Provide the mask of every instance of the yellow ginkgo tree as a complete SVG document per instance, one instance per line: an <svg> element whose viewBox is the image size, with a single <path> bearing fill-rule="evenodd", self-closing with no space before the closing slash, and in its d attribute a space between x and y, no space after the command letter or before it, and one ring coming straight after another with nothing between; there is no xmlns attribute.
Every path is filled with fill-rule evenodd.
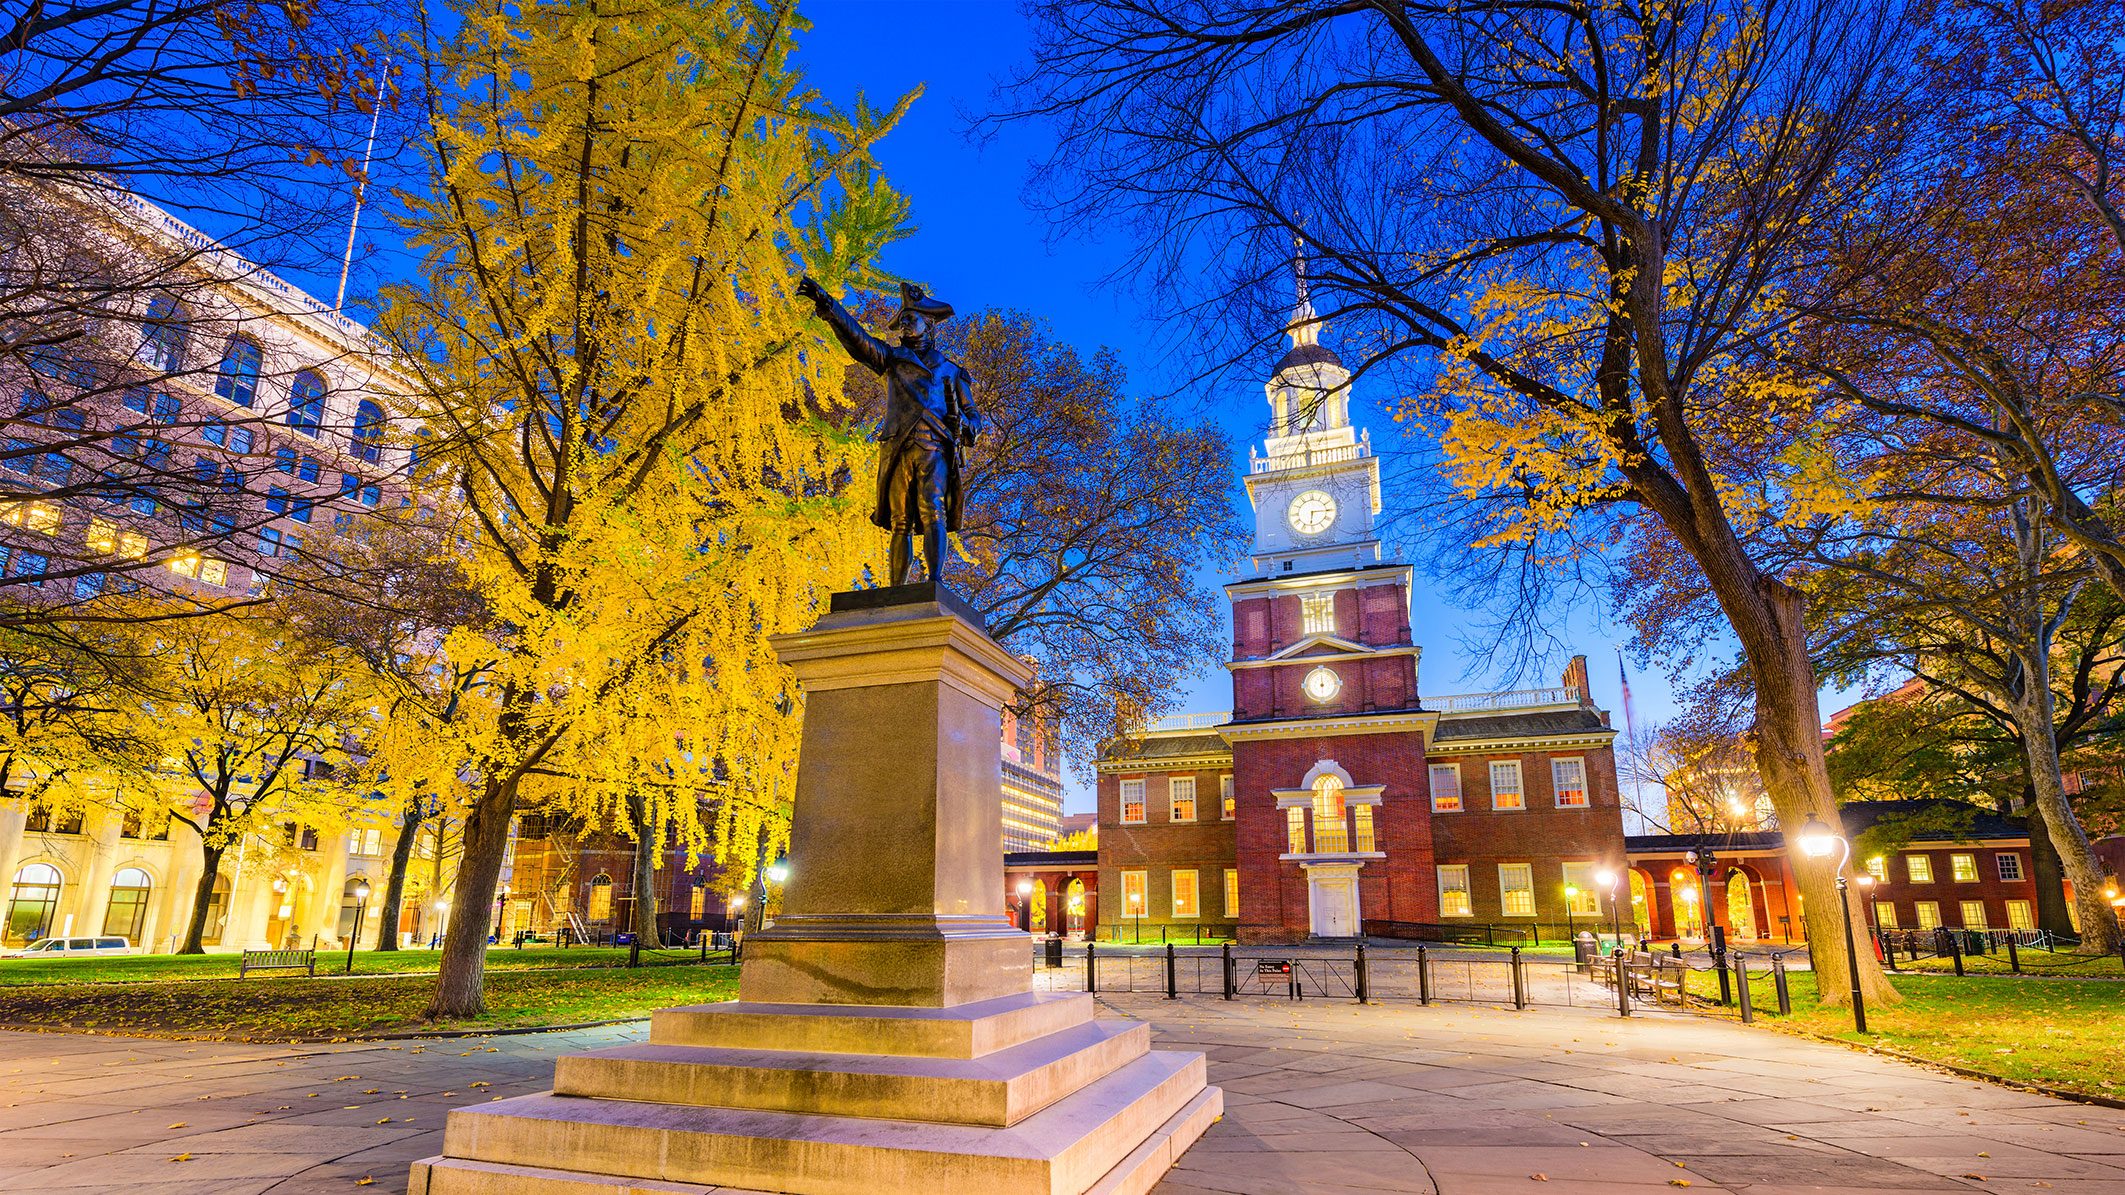
<svg viewBox="0 0 2125 1195"><path fill-rule="evenodd" d="M436 516L458 524L449 549L485 607L482 625L451 630L440 650L482 669L461 716L433 727L465 778L464 847L432 1016L480 1012L482 956L513 813L531 800L597 824L649 823L701 848L734 844L743 867L774 820L796 752L794 687L765 638L810 623L820 593L852 584L879 546L862 499L875 464L864 430L839 417L840 364L791 295L804 272L833 287L882 284L865 263L906 224L906 203L881 181L871 148L906 108L833 107L805 87L791 63L791 37L803 28L788 2L620 5L604 0L458 0L453 35L424 48L432 124L427 185L402 197L410 243L424 256L420 281L391 290L385 324L414 380L402 406L421 427L416 484L434 486Z"/></svg>

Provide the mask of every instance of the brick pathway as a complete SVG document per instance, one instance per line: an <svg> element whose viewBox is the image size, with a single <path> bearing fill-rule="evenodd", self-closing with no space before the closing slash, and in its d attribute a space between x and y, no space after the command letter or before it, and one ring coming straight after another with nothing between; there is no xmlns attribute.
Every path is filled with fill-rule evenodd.
<svg viewBox="0 0 2125 1195"><path fill-rule="evenodd" d="M1670 1015L1621 1018L1567 1010L1501 1011L1478 1006L1381 1006L1133 997L1106 999L1106 1013L1153 1020L1162 1045L1206 1050L1228 1110L1160 1189L1166 1192L1403 1192L1627 1195L1689 1188L1769 1195L1987 1190L2125 1194L2125 1112L2056 1101L1771 1032ZM433 1153L448 1108L546 1088L556 1054L643 1037L640 1024L573 1033L445 1041L292 1047L0 1032L0 1190L147 1195L348 1192L369 1175L371 1192L401 1192L409 1160Z"/></svg>

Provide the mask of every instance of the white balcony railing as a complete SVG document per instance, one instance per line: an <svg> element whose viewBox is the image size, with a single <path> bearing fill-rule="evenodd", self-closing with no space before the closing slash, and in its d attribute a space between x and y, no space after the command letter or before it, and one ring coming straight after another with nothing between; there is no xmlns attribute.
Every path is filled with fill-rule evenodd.
<svg viewBox="0 0 2125 1195"><path fill-rule="evenodd" d="M1581 702L1581 691L1575 686L1555 686L1543 688L1430 696L1421 698L1423 706L1442 713L1482 712L1572 704Z"/></svg>
<svg viewBox="0 0 2125 1195"><path fill-rule="evenodd" d="M1354 444L1300 450L1296 452L1259 456L1250 446L1250 473L1261 473L1336 463L1360 459L1371 455L1368 430L1361 431L1359 441Z"/></svg>
<svg viewBox="0 0 2125 1195"><path fill-rule="evenodd" d="M1150 733L1205 730L1213 728L1231 720L1230 710L1170 715L1158 719L1146 726L1145 731Z"/></svg>

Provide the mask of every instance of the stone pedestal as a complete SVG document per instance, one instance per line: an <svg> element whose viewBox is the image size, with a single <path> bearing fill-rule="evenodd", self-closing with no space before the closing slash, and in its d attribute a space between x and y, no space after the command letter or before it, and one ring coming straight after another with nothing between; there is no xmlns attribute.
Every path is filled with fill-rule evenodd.
<svg viewBox="0 0 2125 1195"><path fill-rule="evenodd" d="M777 924L745 942L739 1002L659 1011L647 1042L561 1058L553 1091L453 1111L441 1156L414 1164L412 1195L600 1195L751 1190L827 1193L893 1191L1074 1194L1146 1191L1222 1111L1222 1093L1206 1085L1201 1054L1150 1051L1145 1025L1095 1020L1089 995L1029 992L1031 942L1006 917L1001 855L1000 708L1029 677L1027 666L994 643L948 592L912 586L839 595L815 629L774 643L806 691L805 725L792 828L791 875Z"/></svg>

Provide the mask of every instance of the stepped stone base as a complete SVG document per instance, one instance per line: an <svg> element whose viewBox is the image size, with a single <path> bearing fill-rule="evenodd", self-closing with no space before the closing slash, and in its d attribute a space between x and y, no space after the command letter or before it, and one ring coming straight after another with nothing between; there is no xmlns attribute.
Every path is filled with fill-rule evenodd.
<svg viewBox="0 0 2125 1195"><path fill-rule="evenodd" d="M668 1195L733 1189L855 1195L885 1190L1071 1195L1146 1191L1222 1111L1222 1093L1205 1085L1202 1054L1149 1051L1147 1025L1093 1019L1090 996L1022 993L950 1008L735 1003L663 1010L653 1018L650 1042L563 1057L553 1091L453 1111L442 1155L415 1165L413 1195Z"/></svg>

